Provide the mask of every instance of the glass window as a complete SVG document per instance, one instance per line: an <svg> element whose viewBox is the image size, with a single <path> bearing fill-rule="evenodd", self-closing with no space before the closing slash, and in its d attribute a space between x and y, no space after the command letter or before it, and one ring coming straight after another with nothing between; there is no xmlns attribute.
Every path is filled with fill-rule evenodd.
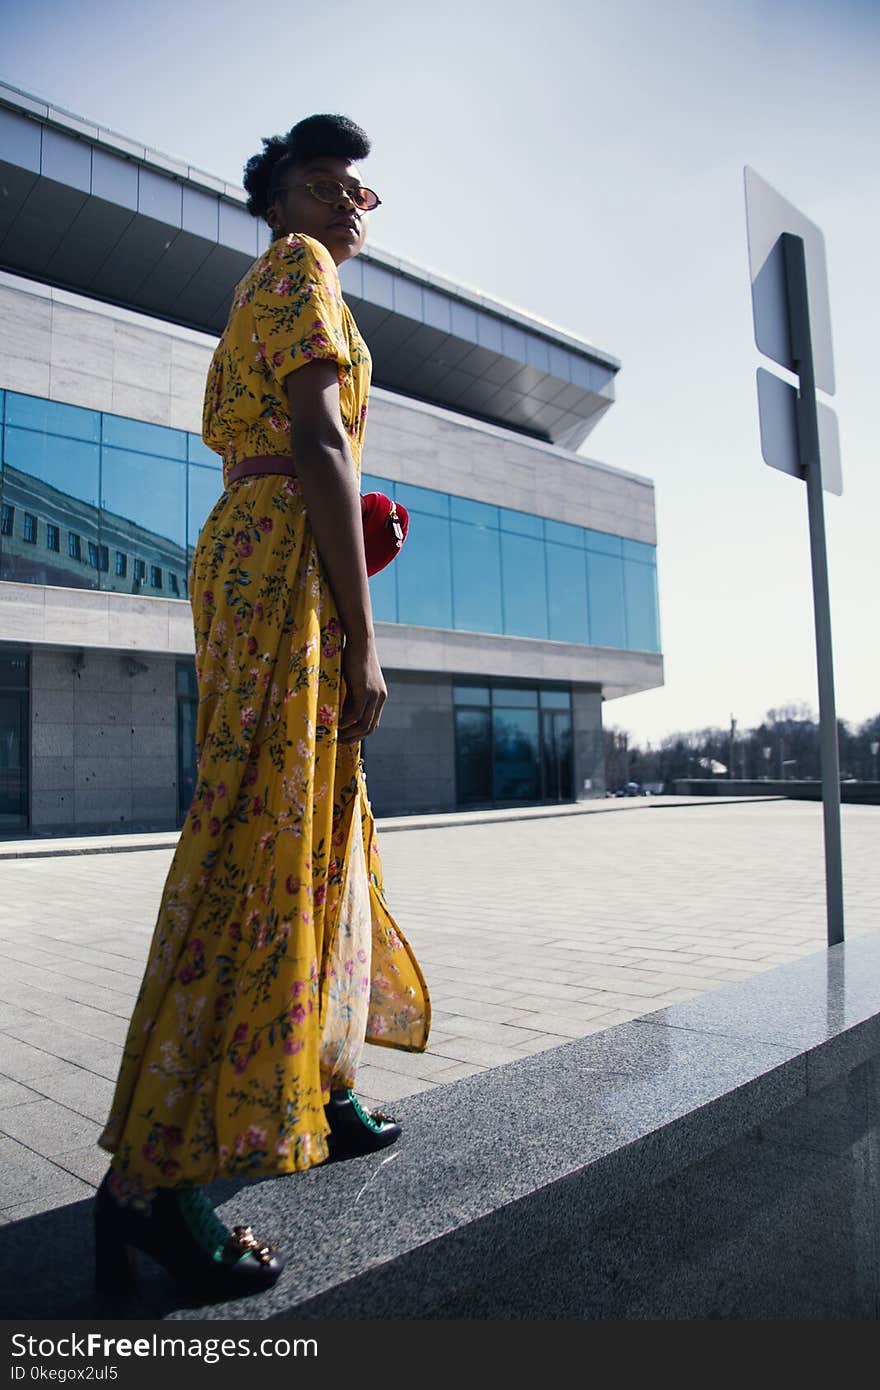
<svg viewBox="0 0 880 1390"><path fill-rule="evenodd" d="M649 544L627 539L622 539L622 552L625 559L637 560L649 564L654 564L656 556L655 546Z"/></svg>
<svg viewBox="0 0 880 1390"><path fill-rule="evenodd" d="M397 569L398 621L402 623L445 628L452 628L452 608L449 521L421 513L411 522L409 537L394 565Z"/></svg>
<svg viewBox="0 0 880 1390"><path fill-rule="evenodd" d="M394 485L394 499L400 501L407 509L445 518L449 517L449 496L445 493L411 485L398 483Z"/></svg>
<svg viewBox="0 0 880 1390"><path fill-rule="evenodd" d="M0 827L18 830L27 826L29 757L30 751L28 698L26 689L0 691Z"/></svg>
<svg viewBox="0 0 880 1390"><path fill-rule="evenodd" d="M490 702L490 692L488 686L471 685L463 683L456 683L453 688L454 704L489 706Z"/></svg>
<svg viewBox="0 0 880 1390"><path fill-rule="evenodd" d="M71 497L98 507L99 446L76 439L58 437L19 428L6 428L4 443L4 458L7 465L45 482L58 491L62 498Z"/></svg>
<svg viewBox="0 0 880 1390"><path fill-rule="evenodd" d="M549 635L554 640L585 644L589 642L589 629L587 599L587 577L584 551L548 541L545 545L546 549L548 587Z"/></svg>
<svg viewBox="0 0 880 1390"><path fill-rule="evenodd" d="M106 512L112 513L117 521L135 523L139 529L153 532L158 543L169 540L183 547L185 538L186 485L185 464L162 457L144 455L105 446L103 450L102 485L102 506Z"/></svg>
<svg viewBox="0 0 880 1390"><path fill-rule="evenodd" d="M623 559L610 555L588 552L587 559L590 625L591 645L626 648L626 633L623 567Z"/></svg>
<svg viewBox="0 0 880 1390"><path fill-rule="evenodd" d="M501 533L502 559L504 633L532 637L547 637L547 606L544 545L541 541L519 535Z"/></svg>
<svg viewBox="0 0 880 1390"><path fill-rule="evenodd" d="M180 660L176 666L176 687L178 696L197 700L198 694L197 680L194 661L191 657L189 660Z"/></svg>
<svg viewBox="0 0 880 1390"><path fill-rule="evenodd" d="M56 552L60 550L60 530L58 526L51 523L47 523L46 530L46 542L47 548Z"/></svg>
<svg viewBox="0 0 880 1390"><path fill-rule="evenodd" d="M542 688L539 690L540 704L542 708L563 709L570 709L571 703L571 697L570 690L565 690Z"/></svg>
<svg viewBox="0 0 880 1390"><path fill-rule="evenodd" d="M489 710L459 709L455 709L457 803L462 804L492 801L492 749Z"/></svg>
<svg viewBox="0 0 880 1390"><path fill-rule="evenodd" d="M214 506L223 492L222 475L214 470L190 464L188 471L187 543L193 547L197 544L201 529Z"/></svg>
<svg viewBox="0 0 880 1390"><path fill-rule="evenodd" d="M29 683L29 657L25 655L11 655L7 652L0 654L0 687L7 688L27 688Z"/></svg>
<svg viewBox="0 0 880 1390"><path fill-rule="evenodd" d="M361 473L360 490L362 494L375 491L381 492L396 499L398 494L394 491L397 485L389 479L366 473Z"/></svg>
<svg viewBox="0 0 880 1390"><path fill-rule="evenodd" d="M492 695L493 703L497 706L514 707L536 707L538 702L538 693L536 688L532 688L495 684L492 688Z"/></svg>
<svg viewBox="0 0 880 1390"><path fill-rule="evenodd" d="M584 544L584 528L544 518L544 536L548 540L583 550Z"/></svg>
<svg viewBox="0 0 880 1390"><path fill-rule="evenodd" d="M631 561L624 561L628 647L634 650L645 651L659 651L657 611L656 574L655 567Z"/></svg>
<svg viewBox="0 0 880 1390"><path fill-rule="evenodd" d="M133 578L135 583L141 583L145 580L146 566L146 562L142 559L135 558L133 564Z"/></svg>
<svg viewBox="0 0 880 1390"><path fill-rule="evenodd" d="M453 597L454 625L456 629L500 634L503 630L502 616L500 533L496 530L453 520L451 524Z"/></svg>
<svg viewBox="0 0 880 1390"><path fill-rule="evenodd" d="M103 572L109 571L109 551L106 545L100 544L98 547L98 569Z"/></svg>
<svg viewBox="0 0 880 1390"><path fill-rule="evenodd" d="M172 571L168 576L170 592L178 596L180 591L179 586L179 580L177 574Z"/></svg>
<svg viewBox="0 0 880 1390"><path fill-rule="evenodd" d="M187 435L182 431L105 413L103 423L103 445L176 460L185 460L187 456Z"/></svg>
<svg viewBox="0 0 880 1390"><path fill-rule="evenodd" d="M543 786L542 791L544 799L558 801L571 800L573 795L572 737L571 716L569 709L544 710L541 720L541 745Z"/></svg>
<svg viewBox="0 0 880 1390"><path fill-rule="evenodd" d="M188 433L187 438L187 454L190 462L222 472L223 463L221 456L206 446L199 435Z"/></svg>
<svg viewBox="0 0 880 1390"><path fill-rule="evenodd" d="M505 508L499 508L499 519L501 528L507 532L539 538L543 538L543 521L540 517L518 511Z"/></svg>
<svg viewBox="0 0 880 1390"><path fill-rule="evenodd" d="M27 542L36 543L37 539L38 524L36 516L26 511L23 515L23 539Z"/></svg>
<svg viewBox="0 0 880 1390"><path fill-rule="evenodd" d="M495 801L537 799L540 795L540 774L537 709L500 709L496 707L493 712L494 776L494 797Z"/></svg>
<svg viewBox="0 0 880 1390"><path fill-rule="evenodd" d="M399 558L370 578L369 583L373 616L376 621L394 622L398 620L396 569L400 562Z"/></svg>
<svg viewBox="0 0 880 1390"><path fill-rule="evenodd" d="M450 514L453 519L488 527L498 528L499 524L498 507L470 499L456 496L450 496Z"/></svg>
<svg viewBox="0 0 880 1390"><path fill-rule="evenodd" d="M125 577L127 572L127 555L123 552L117 550L115 554L115 574L120 577Z"/></svg>
<svg viewBox="0 0 880 1390"><path fill-rule="evenodd" d="M14 524L15 507L3 502L0 517L0 533L7 535L13 535Z"/></svg>
<svg viewBox="0 0 880 1390"><path fill-rule="evenodd" d="M96 443L100 442L100 413L53 401L7 392L6 424L41 433L71 438Z"/></svg>
<svg viewBox="0 0 880 1390"><path fill-rule="evenodd" d="M68 545L70 558L80 560L82 552L81 549L81 539L79 535L72 531L68 531Z"/></svg>
<svg viewBox="0 0 880 1390"><path fill-rule="evenodd" d="M616 556L622 555L622 538L607 533L586 528L584 530L585 543L588 549L594 552Z"/></svg>
<svg viewBox="0 0 880 1390"><path fill-rule="evenodd" d="M151 564L150 569L150 584L151 588L162 589L162 571L161 567Z"/></svg>
<svg viewBox="0 0 880 1390"><path fill-rule="evenodd" d="M98 569L98 548L97 543L90 541L88 543L88 549L89 563L92 568Z"/></svg>

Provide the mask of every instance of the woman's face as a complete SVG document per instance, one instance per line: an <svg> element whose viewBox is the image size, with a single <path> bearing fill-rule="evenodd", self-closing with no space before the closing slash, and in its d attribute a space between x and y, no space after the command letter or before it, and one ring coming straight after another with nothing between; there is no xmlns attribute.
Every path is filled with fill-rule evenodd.
<svg viewBox="0 0 880 1390"><path fill-rule="evenodd" d="M357 188L361 182L358 168L346 159L327 156L292 167L283 175L280 190L267 212L267 221L275 236L296 232L314 237L327 247L337 266L358 254L365 241L369 214L357 208L349 196L341 190L332 202L322 201L311 192L305 184L336 180L346 188Z"/></svg>

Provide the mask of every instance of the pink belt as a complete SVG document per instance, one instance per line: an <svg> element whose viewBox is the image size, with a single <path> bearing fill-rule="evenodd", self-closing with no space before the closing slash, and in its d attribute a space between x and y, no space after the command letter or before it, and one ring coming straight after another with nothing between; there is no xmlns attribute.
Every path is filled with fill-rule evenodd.
<svg viewBox="0 0 880 1390"><path fill-rule="evenodd" d="M226 482L230 484L243 477L255 475L280 474L297 477L292 458L284 455L270 455L239 460L229 471Z"/></svg>

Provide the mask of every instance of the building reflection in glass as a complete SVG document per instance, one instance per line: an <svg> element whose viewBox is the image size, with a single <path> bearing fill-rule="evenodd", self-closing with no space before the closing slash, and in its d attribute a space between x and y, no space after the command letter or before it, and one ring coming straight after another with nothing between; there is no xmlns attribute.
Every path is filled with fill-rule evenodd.
<svg viewBox="0 0 880 1390"><path fill-rule="evenodd" d="M186 600L191 547L222 488L221 462L193 434L6 392L2 436L2 523L0 527L0 579Z"/></svg>
<svg viewBox="0 0 880 1390"><path fill-rule="evenodd" d="M196 434L2 391L2 519L0 523L0 579L180 599L188 598L188 571L202 525L223 490L221 463ZM374 578L370 586L377 620L653 652L660 651L655 547L625 538L366 474L361 489L388 491L410 510L410 539L396 562ZM503 737L512 793L532 775L512 770L540 736L532 721L517 717Z"/></svg>

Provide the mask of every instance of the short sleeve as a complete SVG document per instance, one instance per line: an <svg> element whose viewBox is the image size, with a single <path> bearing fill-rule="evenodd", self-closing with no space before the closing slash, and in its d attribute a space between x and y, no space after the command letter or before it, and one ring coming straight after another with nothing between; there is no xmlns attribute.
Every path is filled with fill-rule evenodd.
<svg viewBox="0 0 880 1390"><path fill-rule="evenodd" d="M279 383L299 366L317 359L329 360L350 368L351 362L338 274L330 252L315 239L298 234L291 234L274 245L254 285L251 303L257 358Z"/></svg>

